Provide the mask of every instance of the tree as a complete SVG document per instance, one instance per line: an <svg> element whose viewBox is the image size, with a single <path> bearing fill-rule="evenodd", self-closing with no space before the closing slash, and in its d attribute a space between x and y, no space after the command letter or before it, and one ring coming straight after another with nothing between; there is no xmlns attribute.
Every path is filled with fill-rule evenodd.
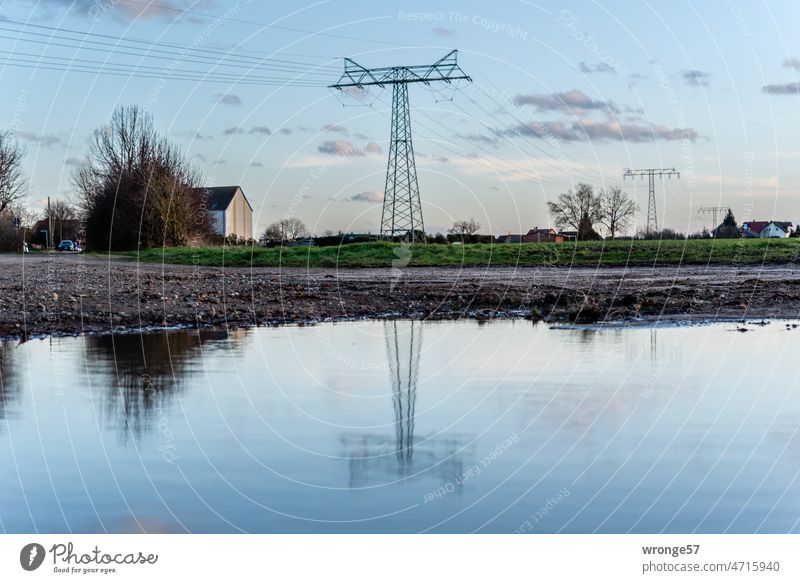
<svg viewBox="0 0 800 583"><path fill-rule="evenodd" d="M307 231L306 225L299 219L295 217L286 217L270 224L264 232L261 238L261 242L277 241L284 242L293 240L306 235Z"/></svg>
<svg viewBox="0 0 800 583"><path fill-rule="evenodd" d="M154 129L152 117L137 106L116 108L107 125L95 131L90 141L88 158L73 175L73 183L85 221L87 245L97 249L121 250L152 247L158 245L185 245L192 237L208 237L211 233L211 218L202 206L202 202L193 190L199 183L199 176L178 149Z"/></svg>
<svg viewBox="0 0 800 583"><path fill-rule="evenodd" d="M49 208L49 218L47 209L43 213L42 218L46 219L50 218L53 231L53 239L63 240L65 237L65 222L73 220L77 218L77 212L74 207L62 200L54 200ZM77 237L79 234L77 230L70 227L67 231L67 238Z"/></svg>
<svg viewBox="0 0 800 583"><path fill-rule="evenodd" d="M633 221L637 208L636 203L625 193L618 187L612 187L610 190L601 192L601 223L605 226L609 233L611 239L613 240L618 232L628 229Z"/></svg>
<svg viewBox="0 0 800 583"><path fill-rule="evenodd" d="M22 198L25 188L25 178L21 166L24 150L15 140L13 142L11 131L0 132L0 215L4 212L9 205Z"/></svg>
<svg viewBox="0 0 800 583"><path fill-rule="evenodd" d="M468 236L467 237L479 233L482 227L480 223L475 218L470 218L468 219L455 221L452 226L447 232L454 235Z"/></svg>
<svg viewBox="0 0 800 583"><path fill-rule="evenodd" d="M75 208L66 202L61 200L56 200L51 203L50 209L50 213L54 221L62 221L77 219L77 212ZM47 218L47 210L45 210L43 214L44 218Z"/></svg>
<svg viewBox="0 0 800 583"><path fill-rule="evenodd" d="M740 234L736 220L730 208L729 208L720 226L714 229L714 236L717 238L738 238Z"/></svg>
<svg viewBox="0 0 800 583"><path fill-rule="evenodd" d="M25 230L30 229L38 218L37 214L18 203L14 203L6 207L6 208L0 215L0 251L19 251L23 239Z"/></svg>
<svg viewBox="0 0 800 583"><path fill-rule="evenodd" d="M561 194L556 202L547 202L549 210L557 226L563 229L568 228L577 231L579 240L587 240L599 238L593 227L594 224L602 219L603 215L602 197L594 192L591 185L582 183L577 185L576 190Z"/></svg>

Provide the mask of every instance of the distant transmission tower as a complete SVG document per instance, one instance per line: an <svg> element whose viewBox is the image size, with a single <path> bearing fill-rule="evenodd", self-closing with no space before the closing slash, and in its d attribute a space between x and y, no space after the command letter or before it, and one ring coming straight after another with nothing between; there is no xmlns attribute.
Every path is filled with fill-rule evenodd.
<svg viewBox="0 0 800 583"><path fill-rule="evenodd" d="M472 81L457 64L457 51L453 50L432 65L385 67L366 69L350 59L344 59L344 71L338 82L329 87L339 90L356 88L361 89L370 86L393 85L391 133L381 224L381 236L387 238L410 236L411 241L415 241L419 233L425 233L412 141L408 85L412 83L424 83L428 85L435 82L451 83L457 80Z"/></svg>
<svg viewBox="0 0 800 583"><path fill-rule="evenodd" d="M726 213L730 210L729 207L717 206L719 207L707 206L702 207L698 208L698 215L710 214L712 215L713 229L716 230L719 225L718 220L718 215Z"/></svg>
<svg viewBox="0 0 800 583"><path fill-rule="evenodd" d="M675 175L680 179L680 173L673 169L627 169L622 177L648 176L649 180L649 192L646 233L650 233L658 231L657 210L655 195L655 177L671 176Z"/></svg>

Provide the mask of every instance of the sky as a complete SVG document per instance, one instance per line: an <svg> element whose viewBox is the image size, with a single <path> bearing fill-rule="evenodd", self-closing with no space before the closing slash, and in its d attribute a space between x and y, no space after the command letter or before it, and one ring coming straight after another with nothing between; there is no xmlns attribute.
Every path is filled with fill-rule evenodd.
<svg viewBox="0 0 800 583"><path fill-rule="evenodd" d="M215 0L0 0L0 128L12 130L26 150L25 168L30 181L28 207L42 209L48 196L67 199L72 195L71 174L87 153L88 139L119 105L141 105L153 115L156 127L178 145L210 186L240 184L254 208L254 231L288 215L302 219L312 232L378 232L387 164L392 89L375 87L360 97L327 88L339 79L345 56L367 68L430 64L457 48L459 64L472 83L409 86L412 132L426 230L443 233L455 220L475 217L485 233L502 234L551 225L546 203L583 181L599 189L620 186L638 201L637 229L646 223L647 181L622 179L626 168L676 168L681 177L657 181L658 224L688 233L713 224L703 207L730 207L738 220L800 220L800 148L797 143L800 132L800 39L794 30L800 19L800 2L637 2L421 1L219 2Z"/></svg>

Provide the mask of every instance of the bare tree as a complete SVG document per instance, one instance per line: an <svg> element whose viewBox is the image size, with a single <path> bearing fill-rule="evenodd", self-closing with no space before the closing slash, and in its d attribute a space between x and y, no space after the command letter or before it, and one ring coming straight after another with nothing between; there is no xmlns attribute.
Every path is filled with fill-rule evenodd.
<svg viewBox="0 0 800 583"><path fill-rule="evenodd" d="M51 216L54 221L62 221L77 219L77 212L75 208L68 203L62 200L56 200L51 203L50 210ZM44 212L44 218L47 218L47 209Z"/></svg>
<svg viewBox="0 0 800 583"><path fill-rule="evenodd" d="M576 189L560 195L556 202L547 202L549 210L556 225L562 229L569 228L577 231L579 240L586 240L598 237L592 226L603 218L601 195L595 194L591 185L580 183Z"/></svg>
<svg viewBox="0 0 800 583"><path fill-rule="evenodd" d="M306 235L307 231L306 225L299 219L294 217L287 217L274 222L269 225L264 232L261 238L262 242L273 241L282 241L280 242L290 241Z"/></svg>
<svg viewBox="0 0 800 583"><path fill-rule="evenodd" d="M154 129L152 117L137 106L116 108L109 123L96 131L91 138L87 161L73 174L73 183L85 222L87 243L94 248L115 249L147 248L157 245L184 245L194 236L209 236L211 232L211 217L201 207L202 202L192 189L199 183L199 176L178 149Z"/></svg>
<svg viewBox="0 0 800 583"><path fill-rule="evenodd" d="M4 212L9 205L18 200L24 195L25 185L25 178L21 167L22 159L25 153L23 148L12 137L11 131L0 132L0 213Z"/></svg>
<svg viewBox="0 0 800 583"><path fill-rule="evenodd" d="M613 187L606 191L601 191L601 222L607 229L612 240L615 238L616 234L629 228L634 219L637 208L635 201L630 198L627 193L623 192L619 187Z"/></svg>
<svg viewBox="0 0 800 583"><path fill-rule="evenodd" d="M474 235L480 232L482 226L477 220L473 218L455 221L452 226L448 231L450 234L464 236Z"/></svg>

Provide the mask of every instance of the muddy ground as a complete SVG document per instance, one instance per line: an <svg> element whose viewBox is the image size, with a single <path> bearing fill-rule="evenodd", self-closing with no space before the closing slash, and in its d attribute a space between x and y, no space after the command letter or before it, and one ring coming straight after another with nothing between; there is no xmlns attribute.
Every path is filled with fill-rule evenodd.
<svg viewBox="0 0 800 583"><path fill-rule="evenodd" d="M755 319L779 317L794 318L800 316L800 286L792 266L722 267L689 266L648 268L429 268L334 270L330 269L216 268L146 264L84 256L68 255L0 255L0 336L21 337L54 333L121 332L147 327L190 325L247 326L363 318L405 317L435 319L524 317L562 322L598 322L640 319Z"/></svg>

